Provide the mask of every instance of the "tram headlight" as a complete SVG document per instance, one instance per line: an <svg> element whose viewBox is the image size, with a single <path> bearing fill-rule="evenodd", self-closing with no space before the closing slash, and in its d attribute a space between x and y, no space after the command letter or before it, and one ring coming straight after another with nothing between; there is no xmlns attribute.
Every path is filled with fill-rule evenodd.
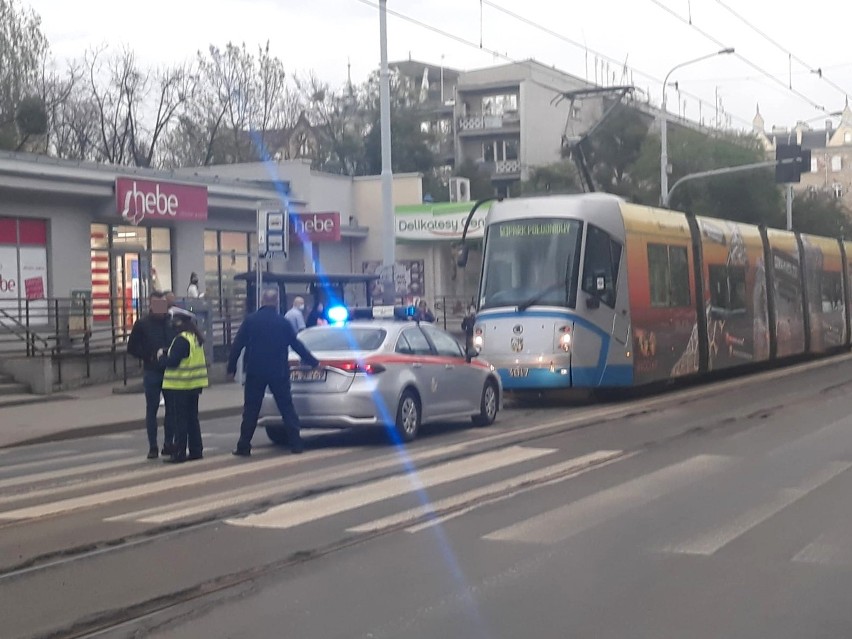
<svg viewBox="0 0 852 639"><path fill-rule="evenodd" d="M571 328L568 326L564 326L558 329L558 345L560 349L566 352L570 350L572 343L572 337Z"/></svg>
<svg viewBox="0 0 852 639"><path fill-rule="evenodd" d="M474 330L473 342L473 346L478 353L482 350L484 343L484 338L483 331L481 327L475 327Z"/></svg>

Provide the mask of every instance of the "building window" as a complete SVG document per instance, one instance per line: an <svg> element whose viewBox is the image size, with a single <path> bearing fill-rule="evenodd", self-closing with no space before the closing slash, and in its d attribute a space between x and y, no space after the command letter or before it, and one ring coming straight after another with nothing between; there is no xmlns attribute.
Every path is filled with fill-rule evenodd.
<svg viewBox="0 0 852 639"><path fill-rule="evenodd" d="M47 224L45 220L0 217L0 310L18 321L38 324L47 321Z"/></svg>
<svg viewBox="0 0 852 639"><path fill-rule="evenodd" d="M834 197L839 199L843 197L843 188L842 184L838 183L833 183L832 186Z"/></svg>
<svg viewBox="0 0 852 639"><path fill-rule="evenodd" d="M517 140L494 140L482 142L482 157L484 162L500 162L506 160L515 160L519 159L519 144Z"/></svg>
<svg viewBox="0 0 852 639"><path fill-rule="evenodd" d="M507 113L512 113L517 112L518 98L517 94L501 94L497 95L486 96L482 98L482 115L501 116Z"/></svg>
<svg viewBox="0 0 852 639"><path fill-rule="evenodd" d="M848 144L852 142L852 132L845 132L844 135L844 143Z"/></svg>
<svg viewBox="0 0 852 639"><path fill-rule="evenodd" d="M834 155L831 159L831 168L832 172L840 172L842 169L842 159L840 155Z"/></svg>
<svg viewBox="0 0 852 639"><path fill-rule="evenodd" d="M648 244L648 254L650 298L652 307L685 307L690 305L691 298L689 284L688 253L686 247L655 244Z"/></svg>
<svg viewBox="0 0 852 639"><path fill-rule="evenodd" d="M204 238L205 252L205 280L206 296L214 307L221 312L244 308L246 295L246 282L234 279L236 275L248 272L250 268L250 254L256 238L254 233L206 230Z"/></svg>
<svg viewBox="0 0 852 639"><path fill-rule="evenodd" d="M818 162L818 158L812 156L811 161L811 166L810 170L813 174L819 171Z"/></svg>
<svg viewBox="0 0 852 639"><path fill-rule="evenodd" d="M487 142L483 142L482 147L482 156L484 162L493 162L496 160L495 155L495 144L492 140Z"/></svg>

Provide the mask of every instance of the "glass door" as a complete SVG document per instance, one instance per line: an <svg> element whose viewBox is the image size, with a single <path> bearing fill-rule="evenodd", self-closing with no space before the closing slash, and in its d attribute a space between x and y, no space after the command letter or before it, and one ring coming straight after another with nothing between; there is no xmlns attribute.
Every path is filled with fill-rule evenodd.
<svg viewBox="0 0 852 639"><path fill-rule="evenodd" d="M128 335L134 323L145 310L147 306L146 301L149 295L151 274L150 261L147 251L140 248L122 247L121 249L111 251L110 267L111 273L111 295L113 302L113 324L119 334Z"/></svg>

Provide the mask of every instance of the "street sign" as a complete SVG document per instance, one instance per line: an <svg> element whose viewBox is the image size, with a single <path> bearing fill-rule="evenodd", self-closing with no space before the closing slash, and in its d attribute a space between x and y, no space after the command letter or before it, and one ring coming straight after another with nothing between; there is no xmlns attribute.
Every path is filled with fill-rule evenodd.
<svg viewBox="0 0 852 639"><path fill-rule="evenodd" d="M258 249L259 257L271 258L276 254L282 254L286 257L289 249L288 233L289 229L287 210L282 208L279 202L265 206L261 205L258 210L257 223Z"/></svg>
<svg viewBox="0 0 852 639"><path fill-rule="evenodd" d="M801 180L801 174L810 172L811 162L811 151L802 149L801 145L785 144L778 144L776 148L776 172L775 181L779 184L799 183Z"/></svg>

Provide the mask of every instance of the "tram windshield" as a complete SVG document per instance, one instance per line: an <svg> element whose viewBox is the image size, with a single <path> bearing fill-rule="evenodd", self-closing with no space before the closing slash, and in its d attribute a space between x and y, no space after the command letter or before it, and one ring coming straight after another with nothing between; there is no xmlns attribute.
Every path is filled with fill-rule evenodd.
<svg viewBox="0 0 852 639"><path fill-rule="evenodd" d="M534 304L575 307L582 222L575 220L548 218L531 218L491 224L486 230L485 251L480 296L480 309L508 306L516 306L522 309Z"/></svg>

